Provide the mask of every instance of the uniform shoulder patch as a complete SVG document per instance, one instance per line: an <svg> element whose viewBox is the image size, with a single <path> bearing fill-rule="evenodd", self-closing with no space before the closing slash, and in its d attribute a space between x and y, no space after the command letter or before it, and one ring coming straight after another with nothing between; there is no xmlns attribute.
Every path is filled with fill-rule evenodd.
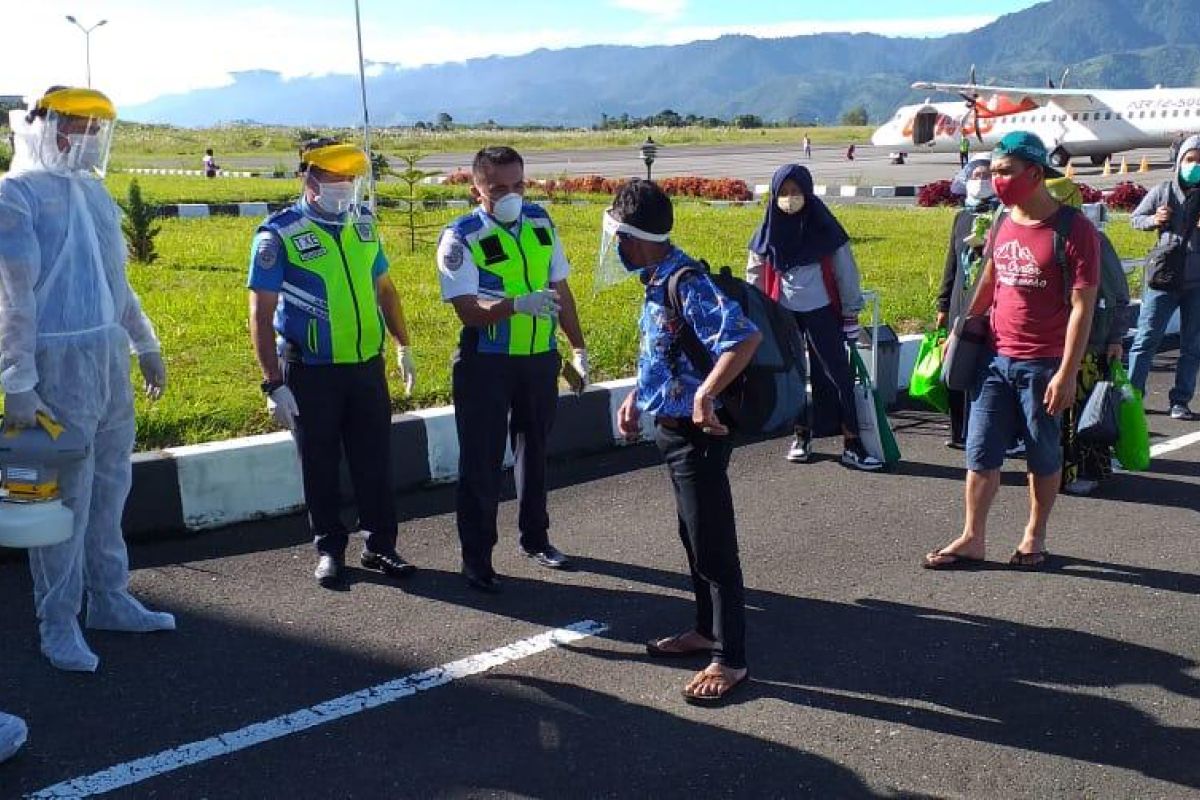
<svg viewBox="0 0 1200 800"><path fill-rule="evenodd" d="M271 269L277 264L281 245L278 237L268 231L262 231L257 234L254 244L254 264L263 269Z"/></svg>
<svg viewBox="0 0 1200 800"><path fill-rule="evenodd" d="M447 271L454 272L461 268L465 260L465 247L462 241L448 231L444 236L439 248L439 260L442 267Z"/></svg>

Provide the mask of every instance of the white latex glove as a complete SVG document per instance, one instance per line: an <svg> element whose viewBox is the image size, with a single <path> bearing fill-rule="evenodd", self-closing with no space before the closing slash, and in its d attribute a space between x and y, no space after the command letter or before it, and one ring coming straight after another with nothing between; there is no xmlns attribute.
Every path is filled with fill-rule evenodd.
<svg viewBox="0 0 1200 800"><path fill-rule="evenodd" d="M398 371L400 379L404 382L406 394L411 395L414 387L416 378L415 367L410 347L406 345L397 345L396 350Z"/></svg>
<svg viewBox="0 0 1200 800"><path fill-rule="evenodd" d="M299 409L293 394L288 386L281 386L273 391L267 398L267 410L277 423L290 430L294 430L296 421L299 416Z"/></svg>
<svg viewBox="0 0 1200 800"><path fill-rule="evenodd" d="M572 365L582 378L585 387L589 383L590 371L588 352L586 348L572 348Z"/></svg>
<svg viewBox="0 0 1200 800"><path fill-rule="evenodd" d="M146 396L153 401L158 400L165 391L167 380L166 367L159 351L151 351L139 354L138 359L140 370L144 379Z"/></svg>
<svg viewBox="0 0 1200 800"><path fill-rule="evenodd" d="M38 412L42 412L52 417L52 413L34 389L24 392L10 393L5 396L5 410L3 422L3 429L33 428L37 425L36 416Z"/></svg>
<svg viewBox="0 0 1200 800"><path fill-rule="evenodd" d="M560 309L557 291L548 289L537 291L515 298L513 304L516 312L547 318L557 316Z"/></svg>

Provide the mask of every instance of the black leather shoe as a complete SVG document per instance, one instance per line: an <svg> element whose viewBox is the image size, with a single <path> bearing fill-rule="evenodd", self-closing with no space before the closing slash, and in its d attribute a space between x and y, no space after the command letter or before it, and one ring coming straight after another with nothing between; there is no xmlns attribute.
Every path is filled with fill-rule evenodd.
<svg viewBox="0 0 1200 800"><path fill-rule="evenodd" d="M487 576L481 576L474 573L469 570L464 569L463 574L469 587L476 590L484 593L493 595L501 593L502 589L498 576L494 574Z"/></svg>
<svg viewBox="0 0 1200 800"><path fill-rule="evenodd" d="M521 554L546 568L564 570L569 569L571 565L568 557L552 545L547 544L545 548L537 550L530 550L523 547L519 547Z"/></svg>
<svg viewBox="0 0 1200 800"><path fill-rule="evenodd" d="M343 567L343 559L332 555L321 554L314 576L320 585L327 588L336 585L340 580Z"/></svg>
<svg viewBox="0 0 1200 800"><path fill-rule="evenodd" d="M364 550L359 561L364 568L377 570L390 577L396 578L405 577L416 571L416 567L403 559L396 552L382 554Z"/></svg>

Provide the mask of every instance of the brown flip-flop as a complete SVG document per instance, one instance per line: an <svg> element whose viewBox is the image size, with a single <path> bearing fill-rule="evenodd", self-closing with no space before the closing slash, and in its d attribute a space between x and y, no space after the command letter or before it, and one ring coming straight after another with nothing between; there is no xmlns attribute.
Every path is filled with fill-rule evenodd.
<svg viewBox="0 0 1200 800"><path fill-rule="evenodd" d="M701 654L710 655L712 647L707 647L683 649L663 648L659 643L678 641L679 635L651 640L645 643L645 647L648 655L655 658L685 658Z"/></svg>
<svg viewBox="0 0 1200 800"><path fill-rule="evenodd" d="M1014 568L1030 570L1038 570L1044 568L1047 564L1050 554L1048 551L1044 550L1027 553L1023 553L1015 549L1008 562L1009 566Z"/></svg>
<svg viewBox="0 0 1200 800"><path fill-rule="evenodd" d="M748 682L750 676L749 669L741 678L735 681L731 681L723 676L710 674L709 678L721 680L723 688L715 695L703 695L690 691L686 688L681 691L686 703L693 705L711 707L723 705L735 690L740 686Z"/></svg>
<svg viewBox="0 0 1200 800"><path fill-rule="evenodd" d="M938 570L971 569L984 563L985 559L944 552L935 551L925 555L921 565L924 569Z"/></svg>

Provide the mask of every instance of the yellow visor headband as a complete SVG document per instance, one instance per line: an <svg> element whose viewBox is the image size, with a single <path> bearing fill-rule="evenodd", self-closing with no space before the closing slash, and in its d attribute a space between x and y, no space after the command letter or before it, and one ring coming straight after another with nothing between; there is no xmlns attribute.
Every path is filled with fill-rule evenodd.
<svg viewBox="0 0 1200 800"><path fill-rule="evenodd" d="M116 119L116 109L108 97L99 91L83 88L68 88L49 93L38 100L35 107L71 116L112 120Z"/></svg>
<svg viewBox="0 0 1200 800"><path fill-rule="evenodd" d="M359 177L367 175L369 163L364 152L358 147L348 144L334 144L313 149L303 154L301 163L305 166L314 166L325 171L340 175Z"/></svg>

